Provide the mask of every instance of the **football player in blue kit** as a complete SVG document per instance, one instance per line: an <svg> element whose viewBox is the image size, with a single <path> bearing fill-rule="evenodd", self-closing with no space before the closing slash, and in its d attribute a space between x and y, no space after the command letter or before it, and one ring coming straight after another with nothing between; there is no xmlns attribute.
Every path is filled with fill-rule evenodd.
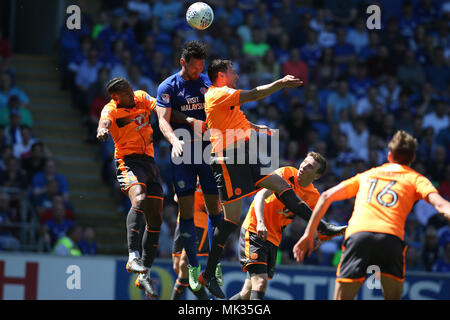
<svg viewBox="0 0 450 320"><path fill-rule="evenodd" d="M189 261L189 284L194 291L200 290L201 285L198 281L201 269L197 256L197 247L196 230L194 222L194 195L198 178L204 194L205 203L209 218L208 234L210 240L215 229L223 219L216 183L209 165L203 158L203 154L210 155L210 144L209 139L202 139L206 117L204 109L204 95L211 83L207 75L202 73L205 64L206 54L205 45L199 41L187 41L183 48L180 60L181 70L164 80L158 87L156 110L158 116L160 129L162 133L172 146L172 159L171 163L173 182L178 200L180 215L179 223L181 239ZM216 273L219 284L222 280L220 265L219 264ZM172 110L180 111L175 114ZM181 137L177 135L182 131ZM207 147L209 151L205 151Z"/></svg>

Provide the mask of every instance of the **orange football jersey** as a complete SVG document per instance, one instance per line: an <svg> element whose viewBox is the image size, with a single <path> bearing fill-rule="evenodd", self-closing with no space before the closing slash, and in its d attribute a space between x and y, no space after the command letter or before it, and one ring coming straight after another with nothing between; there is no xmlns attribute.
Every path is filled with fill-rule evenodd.
<svg viewBox="0 0 450 320"><path fill-rule="evenodd" d="M131 108L118 107L115 101L111 100L102 110L100 120L109 119L112 123L109 129L115 144L115 152L114 157L117 159L133 153L140 154L145 154L154 158L153 139L153 132L150 121L151 113L154 109L156 105L156 99L147 94L145 91L139 90L134 92L135 106Z"/></svg>
<svg viewBox="0 0 450 320"><path fill-rule="evenodd" d="M281 241L283 228L290 224L295 216L284 205L274 194L273 194L265 199L264 208L264 220L268 233L267 240L278 247ZM296 194L313 210L316 205L319 198L320 194L312 183L306 187L301 187L298 182L297 178L298 174L298 169L291 167L283 167L276 170L275 172L284 178L291 186ZM253 201L251 205L244 221L242 227L250 232L257 233L257 220Z"/></svg>
<svg viewBox="0 0 450 320"><path fill-rule="evenodd" d="M249 139L251 132L251 126L244 113L240 110L239 99L241 90L233 89L225 86L221 87L216 87L211 85L205 94L205 102L206 122L211 134L210 140L212 144L212 152L221 151L236 141L244 139L245 140Z"/></svg>
<svg viewBox="0 0 450 320"><path fill-rule="evenodd" d="M422 175L407 166L393 163L387 163L377 167L366 171L346 180L341 183L345 186L345 190L348 198L356 196L354 208L351 219L349 221L345 236L347 238L354 233L363 231L385 233L394 235L404 240L404 229L406 220L415 202L421 199L426 199L429 194L437 191L430 181Z"/></svg>

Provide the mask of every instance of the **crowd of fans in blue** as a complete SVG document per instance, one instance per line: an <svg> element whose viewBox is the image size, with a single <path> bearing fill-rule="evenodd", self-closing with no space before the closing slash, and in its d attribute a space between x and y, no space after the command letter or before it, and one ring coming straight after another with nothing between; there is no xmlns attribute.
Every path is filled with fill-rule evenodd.
<svg viewBox="0 0 450 320"><path fill-rule="evenodd" d="M450 2L441 0L376 1L381 9L381 29L369 30L366 25L368 2L359 0L337 1L330 0L310 1L279 0L271 1L242 0L206 1L214 9L214 23L206 31L196 31L188 26L184 17L187 7L193 2L168 0L114 0L102 2L100 10L94 15L87 14L84 1L78 1L82 14L82 30L61 29L60 46L61 88L72 93L74 107L80 108L85 116L84 121L93 143L101 109L110 99L104 85L112 77L121 76L129 79L135 90L142 89L155 97L158 85L168 76L178 71L181 49L185 41L198 39L208 45L207 66L214 57L231 59L239 75L238 88L251 88L291 73L305 81L301 90L283 90L261 101L244 104L244 109L250 121L280 130L280 166L297 166L309 151L319 152L328 159L328 172L314 185L322 191L355 174L387 161L387 143L396 130L401 129L413 134L419 142L414 169L430 179L446 199L450 199L450 137L449 114L450 90ZM406 223L407 269L450 272L450 227L427 202L418 201ZM170 171L170 146L160 133L153 116L155 159L163 176L165 195L164 220L159 257L170 257L172 236L176 221L177 208L173 200ZM2 151L1 174L6 174L19 165L16 148L10 142L13 125L24 137L31 136L30 124L18 125L15 114L25 112L28 101L25 94L15 87L18 107L11 109L11 100L4 98L6 73L14 79L13 66L2 68L0 110L10 107L10 124L0 124ZM48 161L38 169L34 166L39 156L33 156L33 149L43 157L42 143L29 143L31 155L22 160L22 168L36 170L28 173L31 196L37 199L40 191L44 200L32 200L46 204L46 209L68 200L64 182L58 181L53 188L61 200L47 198L40 187L45 179L45 173L34 173L50 166ZM118 204L127 212L126 198L122 196L113 171L113 144L111 140L98 145L103 161L103 177L123 200ZM280 249L280 263L294 263L291 248L302 233L306 223L297 220L286 229ZM305 264L338 265L341 237L322 245ZM339 224L346 224L352 213L352 201L343 201L332 206L325 218ZM237 234L228 241L224 259L236 261ZM0 208L8 208L2 192Z"/></svg>

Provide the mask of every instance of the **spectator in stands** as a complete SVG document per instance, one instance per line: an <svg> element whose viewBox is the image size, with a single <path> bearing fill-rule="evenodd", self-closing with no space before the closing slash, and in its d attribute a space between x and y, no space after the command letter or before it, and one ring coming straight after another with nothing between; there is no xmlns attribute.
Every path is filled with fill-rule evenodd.
<svg viewBox="0 0 450 320"><path fill-rule="evenodd" d="M425 237L425 241L423 245L422 256L422 262L425 266L426 271L432 271L433 266L439 257L439 252L437 232L435 228L431 226L426 228Z"/></svg>
<svg viewBox="0 0 450 320"><path fill-rule="evenodd" d="M397 71L397 78L404 88L407 88L414 92L418 92L422 84L426 81L425 74L423 67L415 60L415 53L411 50L407 50L404 55L404 62L398 66Z"/></svg>
<svg viewBox="0 0 450 320"><path fill-rule="evenodd" d="M27 175L27 182L30 186L33 176L37 173L44 170L46 159L44 148L44 144L40 141L35 141L32 145L30 151L30 156L25 158L21 159L21 166L25 171Z"/></svg>
<svg viewBox="0 0 450 320"><path fill-rule="evenodd" d="M22 126L21 129L21 133L22 141L13 145L13 154L15 158L22 159L31 156L31 149L32 145L36 142L36 140L32 135L31 128L27 126Z"/></svg>
<svg viewBox="0 0 450 320"><path fill-rule="evenodd" d="M334 30L334 28L333 23L331 19L326 19L325 22L325 28L318 33L318 44L323 48L329 48L334 46L337 42L337 36Z"/></svg>
<svg viewBox="0 0 450 320"><path fill-rule="evenodd" d="M132 64L129 69L128 72L128 78L133 88L133 90L143 90L150 94L152 96L156 96L156 91L157 89L154 82L150 79L142 75L141 72L139 65L135 64Z"/></svg>
<svg viewBox="0 0 450 320"><path fill-rule="evenodd" d="M13 95L9 97L8 106L9 107L0 109L0 126L8 126L10 123L10 116L11 112L15 112L20 114L21 118L20 125L32 127L32 116L29 110L23 106L18 96Z"/></svg>
<svg viewBox="0 0 450 320"><path fill-rule="evenodd" d="M356 57L355 52L353 45L347 42L347 32L345 28L341 27L337 29L336 38L336 43L333 47L333 51L335 56L335 60L338 65L340 70L345 71L348 65L354 62Z"/></svg>
<svg viewBox="0 0 450 320"><path fill-rule="evenodd" d="M74 220L73 212L70 208L69 202L68 204L59 192L59 186L57 180L52 180L54 181L49 182L48 187L46 193L41 196L40 201L36 205L37 212L40 218L40 222L44 224L51 219L54 215L54 211L64 207L64 217L67 219Z"/></svg>
<svg viewBox="0 0 450 320"><path fill-rule="evenodd" d="M300 54L298 49L292 49L290 53L290 58L282 65L282 69L283 75L292 75L298 78L303 80L305 86L307 86L309 81L309 70L307 65L304 61L300 60Z"/></svg>
<svg viewBox="0 0 450 320"><path fill-rule="evenodd" d="M18 87L13 85L10 73L5 72L0 75L0 109L6 108L8 106L10 97L15 95L19 98L21 103L26 107L29 103L29 98L23 90Z"/></svg>
<svg viewBox="0 0 450 320"><path fill-rule="evenodd" d="M20 242L14 234L16 229L12 224L15 222L19 222L14 218L18 215L14 212L18 210L14 207L10 206L11 199L8 193L0 192L0 251L6 250L15 251L20 250Z"/></svg>
<svg viewBox="0 0 450 320"><path fill-rule="evenodd" d="M349 88L347 80L343 79L339 79L337 87L337 90L329 95L327 99L327 120L329 124L336 121L339 122L339 114L342 109L346 109L350 111L354 108L356 103L356 99L354 95L349 92Z"/></svg>
<svg viewBox="0 0 450 320"><path fill-rule="evenodd" d="M450 242L447 242L444 247L443 257L438 259L435 263L432 268L432 272L436 272L449 273L450 271Z"/></svg>
<svg viewBox="0 0 450 320"><path fill-rule="evenodd" d="M400 17L399 18L399 25L400 33L403 37L408 38L410 38L414 36L414 30L417 28L418 24L418 20L414 13L414 7L412 2L408 0L404 0L402 4L402 13Z"/></svg>
<svg viewBox="0 0 450 320"><path fill-rule="evenodd" d="M362 48L366 47L369 43L369 35L368 31L366 27L365 20L362 18L358 18L355 22L355 27L350 29L347 34L347 42L353 45L357 55L361 52Z"/></svg>
<svg viewBox="0 0 450 320"><path fill-rule="evenodd" d="M349 85L349 89L352 94L358 99L365 97L370 87L374 85L373 79L368 76L366 63L360 63L356 64L356 76L350 76L348 81Z"/></svg>
<svg viewBox="0 0 450 320"><path fill-rule="evenodd" d="M82 62L76 74L75 82L76 86L75 97L75 101L76 107L83 111L85 113L87 113L88 103L87 99L88 95L88 89L90 85L94 83L97 79L99 70L103 65L99 60L98 55L98 49L92 48L89 52L87 59Z"/></svg>
<svg viewBox="0 0 450 320"><path fill-rule="evenodd" d="M274 51L271 49L269 49L261 60L257 62L256 69L257 77L261 83L270 83L280 78L281 73L280 66L276 58Z"/></svg>
<svg viewBox="0 0 450 320"><path fill-rule="evenodd" d="M48 182L52 180L57 180L59 185L59 192L63 197L65 201L69 201L69 193L67 181L65 177L56 171L56 164L55 160L51 159L47 159L45 165L44 170L35 174L32 179L32 192L34 199L44 193L45 193L48 186Z"/></svg>
<svg viewBox="0 0 450 320"><path fill-rule="evenodd" d="M170 33L175 27L177 23L177 17L179 17L183 9L183 5L182 2L171 0L163 0L155 3L153 10L153 17L156 22L160 32L165 32Z"/></svg>
<svg viewBox="0 0 450 320"><path fill-rule="evenodd" d="M243 43L243 53L249 57L252 61L257 61L263 57L270 48L270 45L266 42L265 35L261 30L256 27L252 29L252 37L251 41Z"/></svg>
<svg viewBox="0 0 450 320"><path fill-rule="evenodd" d="M445 91L447 87L448 83L450 83L450 68L448 64L445 59L444 53L444 49L438 45L433 51L432 63L425 68L426 74L427 79L439 93ZM450 48L450 40L448 40L449 44L448 45Z"/></svg>
<svg viewBox="0 0 450 320"><path fill-rule="evenodd" d="M336 80L339 75L339 69L335 61L333 50L331 47L323 48L322 56L319 61L316 65L313 72L313 81L320 89L325 88L332 88L336 87Z"/></svg>
<svg viewBox="0 0 450 320"><path fill-rule="evenodd" d="M49 234L50 236L52 247L58 239L64 236L69 227L74 226L75 224L74 220L70 219L71 218L66 218L66 210L63 201L55 199L52 204L52 217L48 220L42 225L45 232Z"/></svg>
<svg viewBox="0 0 450 320"><path fill-rule="evenodd" d="M423 126L426 127L431 126L437 135L440 131L446 128L450 125L449 114L448 116L449 109L448 105L445 101L441 100L437 100L434 104L434 110L430 110L423 118Z"/></svg>
<svg viewBox="0 0 450 320"><path fill-rule="evenodd" d="M10 188L15 191L19 193L13 198L21 199L28 185L26 179L26 175L24 171L20 166L20 160L14 157L15 156L10 156L5 163L5 169L0 172L0 187L6 188Z"/></svg>
<svg viewBox="0 0 450 320"><path fill-rule="evenodd" d="M83 234L81 239L77 244L81 251L83 255L96 255L98 250L98 245L95 238L95 229L92 227L86 227L84 230Z"/></svg>
<svg viewBox="0 0 450 320"><path fill-rule="evenodd" d="M307 43L300 48L300 56L302 60L306 62L307 65L311 68L315 67L316 64L319 60L322 54L322 50L320 46L318 44L317 38L318 36L316 31L312 29L306 30L307 34Z"/></svg>
<svg viewBox="0 0 450 320"><path fill-rule="evenodd" d="M137 48L137 44L135 36L132 30L126 26L125 14L123 10L118 9L112 12L111 20L111 24L103 28L98 37L98 39L101 43L103 52L108 53L111 49L112 44L115 40L120 39L124 40L127 48L133 51Z"/></svg>
<svg viewBox="0 0 450 320"><path fill-rule="evenodd" d="M54 246L53 253L60 256L80 256L83 254L77 244L80 240L82 236L82 230L81 226L73 225L68 227L64 234L57 240Z"/></svg>

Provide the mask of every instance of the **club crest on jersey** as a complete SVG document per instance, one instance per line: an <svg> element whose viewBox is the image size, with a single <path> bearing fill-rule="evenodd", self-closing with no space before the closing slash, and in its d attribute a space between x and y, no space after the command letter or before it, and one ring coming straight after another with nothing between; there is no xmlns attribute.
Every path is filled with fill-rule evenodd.
<svg viewBox="0 0 450 320"><path fill-rule="evenodd" d="M161 99L162 99L164 103L169 103L170 101L170 95L168 94L161 94Z"/></svg>
<svg viewBox="0 0 450 320"><path fill-rule="evenodd" d="M200 89L201 94L204 95L206 93L207 89L208 88L202 87Z"/></svg>

